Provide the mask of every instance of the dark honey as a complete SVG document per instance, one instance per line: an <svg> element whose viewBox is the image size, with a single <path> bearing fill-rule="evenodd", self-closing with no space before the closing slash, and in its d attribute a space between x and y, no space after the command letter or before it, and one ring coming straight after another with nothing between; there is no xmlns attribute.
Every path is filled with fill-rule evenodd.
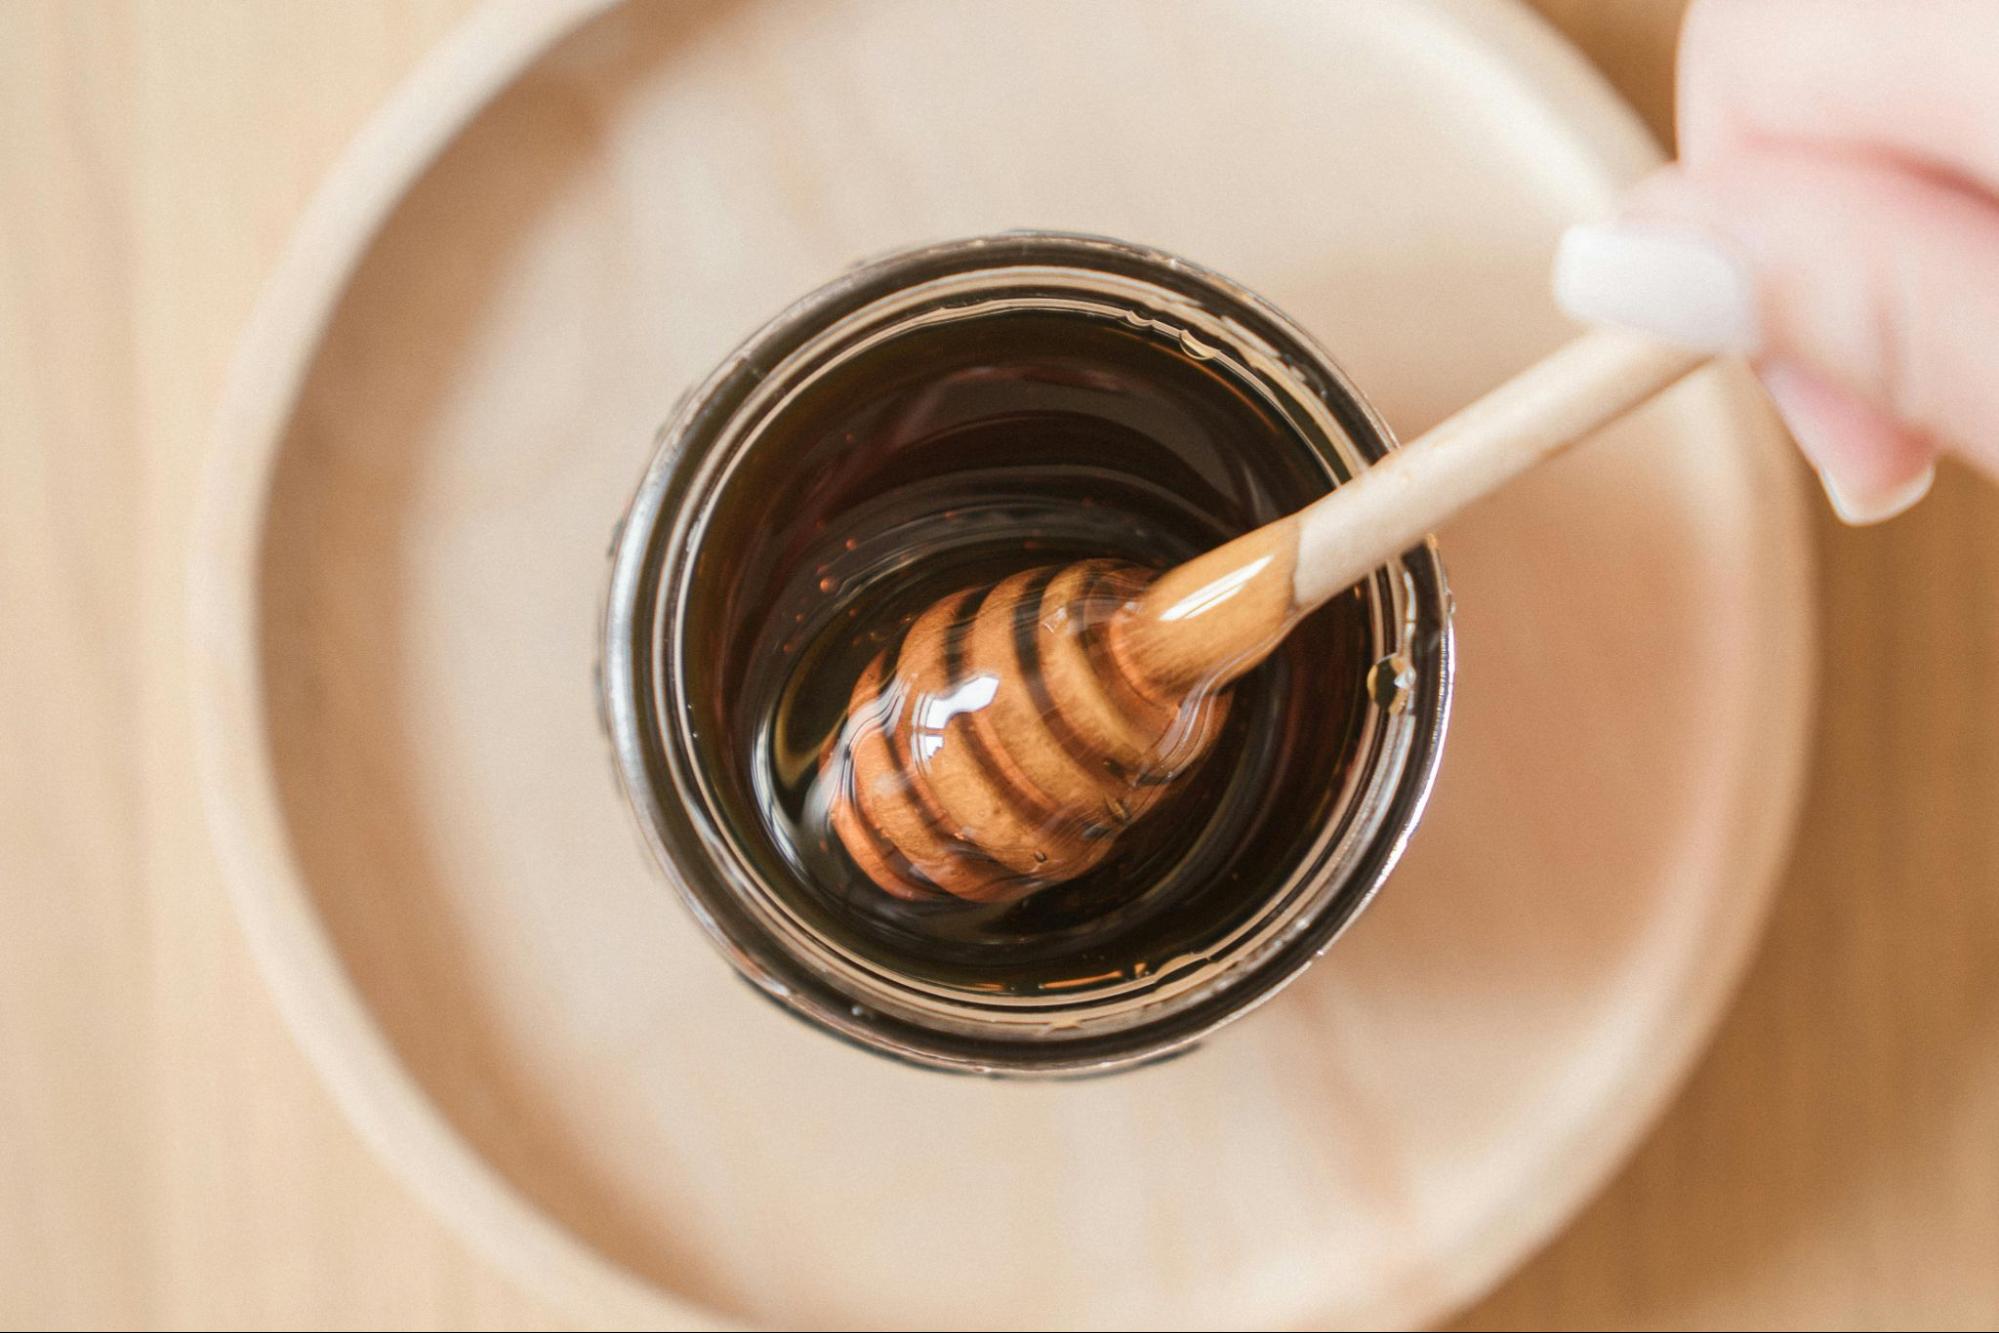
<svg viewBox="0 0 1999 1333"><path fill-rule="evenodd" d="M1203 955L1250 917L1325 826L1357 762L1374 640L1365 592L1348 593L1307 619L1268 662L1238 683L1225 731L1204 762L1085 876L1008 904L902 901L860 874L828 827L819 768L861 668L937 598L1032 567L1107 556L1161 569L1304 504L1329 486L1337 465L1310 446L1250 381L1191 341L1148 321L1025 309L908 330L820 376L772 418L755 446L762 468L731 479L695 570L710 610L690 631L713 650L697 671L727 732L723 795L759 833L745 850L798 915L831 940L900 974L970 991L1052 994L1154 972Z"/></svg>

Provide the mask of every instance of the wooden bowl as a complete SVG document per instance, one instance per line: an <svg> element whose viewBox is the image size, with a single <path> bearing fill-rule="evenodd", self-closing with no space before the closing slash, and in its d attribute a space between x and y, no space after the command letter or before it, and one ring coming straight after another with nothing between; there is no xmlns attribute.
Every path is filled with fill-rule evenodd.
<svg viewBox="0 0 1999 1333"><path fill-rule="evenodd" d="M1495 0L1323 6L714 4L620 9L571 0L484 12L430 62L354 147L309 214L242 348L196 560L197 689L208 808L248 933L293 1027L360 1130L494 1261L592 1324L1417 1325L1472 1299L1558 1226L1629 1150L1699 1051L1754 942L1796 808L1811 683L1810 571L1796 467L1745 375L1713 372L1442 534L1459 606L1461 688L1440 786L1408 859L1370 913L1299 986L1184 1060L1081 1085L996 1085L899 1067L826 1040L738 984L649 866L615 790L590 678L607 537L673 399L769 312L859 257L914 241L1029 224L1123 235L1188 254L1259 289L1323 339L1406 437L1565 337L1544 289L1555 234L1657 159L1634 119L1574 53L1518 8Z"/></svg>

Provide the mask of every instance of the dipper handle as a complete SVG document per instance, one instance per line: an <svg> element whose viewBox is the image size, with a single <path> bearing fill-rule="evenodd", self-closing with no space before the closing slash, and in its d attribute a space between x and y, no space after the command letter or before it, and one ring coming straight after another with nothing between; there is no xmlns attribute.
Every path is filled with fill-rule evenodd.
<svg viewBox="0 0 1999 1333"><path fill-rule="evenodd" d="M1657 395L1709 361L1709 354L1616 330L1600 330L1579 337L1304 509L1237 538L1160 576L1112 629L1118 657L1124 668L1160 696L1175 697L1198 685L1215 688L1250 670L1266 657L1297 619L1408 549L1465 507Z"/></svg>

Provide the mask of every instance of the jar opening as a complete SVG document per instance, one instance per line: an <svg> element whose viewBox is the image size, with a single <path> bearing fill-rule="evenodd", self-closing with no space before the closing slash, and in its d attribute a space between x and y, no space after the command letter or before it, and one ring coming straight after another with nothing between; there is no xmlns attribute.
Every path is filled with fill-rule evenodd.
<svg viewBox="0 0 1999 1333"><path fill-rule="evenodd" d="M695 394L668 429L619 542L607 630L605 702L627 787L667 874L738 967L777 999L874 1050L959 1069L1056 1072L1106 1068L1176 1049L1270 993L1330 940L1380 883L1420 809L1441 741L1450 667L1447 601L1433 552L1420 548L1300 626L1283 650L1239 686L1223 740L1143 842L1077 881L1007 906L900 903L858 877L812 820L807 777L875 626L969 581L1098 554L1163 565L1301 506L1389 448L1387 432L1320 351L1255 299L1180 260L1093 238L1018 236L927 248L864 268L786 312ZM1375 663L1395 657L1408 697L1380 698Z"/></svg>

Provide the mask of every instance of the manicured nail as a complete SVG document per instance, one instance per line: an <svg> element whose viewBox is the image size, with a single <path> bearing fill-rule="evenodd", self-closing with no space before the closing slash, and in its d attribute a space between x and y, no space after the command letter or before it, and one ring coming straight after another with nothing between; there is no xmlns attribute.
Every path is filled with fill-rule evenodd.
<svg viewBox="0 0 1999 1333"><path fill-rule="evenodd" d="M1932 463L1905 483L1872 493L1852 493L1842 490L1832 476L1822 471L1819 478L1835 512L1847 525L1864 526L1884 522L1906 512L1927 495L1935 480L1935 467Z"/></svg>
<svg viewBox="0 0 1999 1333"><path fill-rule="evenodd" d="M1561 238L1554 269L1554 294L1559 307L1579 321L1623 326L1717 353L1749 354L1759 349L1761 338L1754 288L1748 268L1713 238L1687 229L1646 223L1617 222L1571 226Z"/></svg>

